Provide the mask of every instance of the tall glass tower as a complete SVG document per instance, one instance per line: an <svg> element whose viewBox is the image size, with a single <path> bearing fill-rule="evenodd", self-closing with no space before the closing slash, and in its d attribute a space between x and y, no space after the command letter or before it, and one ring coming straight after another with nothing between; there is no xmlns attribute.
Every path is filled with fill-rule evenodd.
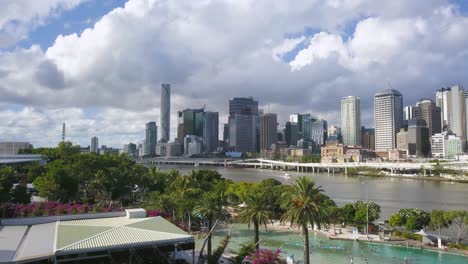
<svg viewBox="0 0 468 264"><path fill-rule="evenodd" d="M161 84L161 101L160 105L161 115L160 113L161 121L161 142L165 143L170 141L170 102L171 88L170 84L163 84L165 83Z"/></svg>

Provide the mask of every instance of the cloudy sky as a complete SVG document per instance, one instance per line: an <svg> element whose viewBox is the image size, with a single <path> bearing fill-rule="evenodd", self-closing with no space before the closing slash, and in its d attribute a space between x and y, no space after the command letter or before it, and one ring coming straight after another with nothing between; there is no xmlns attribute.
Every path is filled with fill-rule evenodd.
<svg viewBox="0 0 468 264"><path fill-rule="evenodd" d="M0 141L29 141L36 146L55 146L60 139L62 122L67 123L67 139L87 147L92 136L98 136L101 144L116 147L143 139L145 122L159 120L160 82L172 83L171 138L176 136L176 112L181 109L206 107L210 110L220 112L220 123L227 122L228 98L236 96L254 96L266 111L278 113L282 125L291 113L308 112L328 120L330 125L339 123L339 98L350 95L361 97L362 121L367 127L373 124L372 111L373 95L384 88L387 81L404 95L404 105L413 105L418 98L433 98L437 89L459 83L468 87L468 1L432 0L294 0L288 1L252 0L2 0L0 12Z"/></svg>

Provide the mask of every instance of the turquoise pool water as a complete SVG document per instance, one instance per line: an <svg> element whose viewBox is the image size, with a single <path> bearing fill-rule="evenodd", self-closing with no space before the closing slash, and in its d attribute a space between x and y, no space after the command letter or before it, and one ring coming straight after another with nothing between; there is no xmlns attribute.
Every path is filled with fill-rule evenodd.
<svg viewBox="0 0 468 264"><path fill-rule="evenodd" d="M421 264L457 264L468 263L468 257L461 256L450 254L410 248L360 242L331 240L310 233L311 257L311 263L329 264L351 263L350 259L352 258L354 264L359 263L367 263L390 264L404 263L405 256L408 264L416 263ZM282 246L282 255L293 254L296 260L302 259L303 254L302 249L302 237L299 233L292 231L266 231L262 230L260 236L262 248L276 249ZM244 242L253 240L253 230L249 230L246 225L235 224L233 229L231 240L227 249L232 251L238 249L239 245ZM217 247L220 241L229 230L218 230L215 234L213 244L213 248ZM197 250L202 244L202 240L196 240Z"/></svg>

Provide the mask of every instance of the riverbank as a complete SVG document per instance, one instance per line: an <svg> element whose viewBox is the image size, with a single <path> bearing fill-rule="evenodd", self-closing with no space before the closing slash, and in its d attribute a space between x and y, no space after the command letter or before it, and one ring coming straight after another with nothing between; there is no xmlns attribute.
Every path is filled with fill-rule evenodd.
<svg viewBox="0 0 468 264"><path fill-rule="evenodd" d="M462 183L468 183L468 180L462 179L457 179L444 177L436 176L411 175L407 174L390 174L378 175L370 173L369 174L365 173L358 173L360 174L356 174L348 175L349 176L356 176L354 177L362 176L380 178L392 178L405 179L409 179L425 181L445 182Z"/></svg>

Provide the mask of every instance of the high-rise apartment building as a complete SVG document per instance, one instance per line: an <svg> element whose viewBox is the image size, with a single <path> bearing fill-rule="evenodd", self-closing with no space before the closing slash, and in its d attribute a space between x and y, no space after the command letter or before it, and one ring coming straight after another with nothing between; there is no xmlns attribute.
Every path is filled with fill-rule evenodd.
<svg viewBox="0 0 468 264"><path fill-rule="evenodd" d="M204 114L203 129L203 138L204 152L209 153L214 152L216 151L218 147L219 133L219 116L218 112L205 112Z"/></svg>
<svg viewBox="0 0 468 264"><path fill-rule="evenodd" d="M161 128L161 142L165 143L170 141L170 107L171 89L171 85L169 84L163 84L165 83L161 84L161 99L160 106L161 116L160 114L161 122L160 124Z"/></svg>
<svg viewBox="0 0 468 264"><path fill-rule="evenodd" d="M466 141L467 131L466 124L467 126L466 103L466 93L461 85L457 85L447 88L442 88L436 92L436 105L441 108L441 121L444 131L450 131L461 138L462 141Z"/></svg>
<svg viewBox="0 0 468 264"><path fill-rule="evenodd" d="M341 134L342 140L344 145L358 146L361 145L361 126L360 99L357 97L353 96L349 96L341 99Z"/></svg>
<svg viewBox="0 0 468 264"><path fill-rule="evenodd" d="M386 90L378 93L374 97L374 112L375 134L375 150L391 150L396 148L396 133L399 131L402 124L403 114L403 97L401 93L388 87Z"/></svg>
<svg viewBox="0 0 468 264"><path fill-rule="evenodd" d="M417 101L415 110L414 117L425 121L428 127L430 136L434 134L442 132L441 119L441 108L437 106L432 100L428 99L422 99Z"/></svg>
<svg viewBox="0 0 468 264"><path fill-rule="evenodd" d="M147 124L146 122L145 137L145 148L144 146L145 155L153 156L156 155L157 134L157 127L156 122L148 122Z"/></svg>
<svg viewBox="0 0 468 264"><path fill-rule="evenodd" d="M277 140L277 114L269 113L267 113L260 116L260 149L263 150L270 150L272 146L272 144L276 144Z"/></svg>
<svg viewBox="0 0 468 264"><path fill-rule="evenodd" d="M95 153L99 153L99 151L98 138L94 136L94 137L91 138L90 152Z"/></svg>

